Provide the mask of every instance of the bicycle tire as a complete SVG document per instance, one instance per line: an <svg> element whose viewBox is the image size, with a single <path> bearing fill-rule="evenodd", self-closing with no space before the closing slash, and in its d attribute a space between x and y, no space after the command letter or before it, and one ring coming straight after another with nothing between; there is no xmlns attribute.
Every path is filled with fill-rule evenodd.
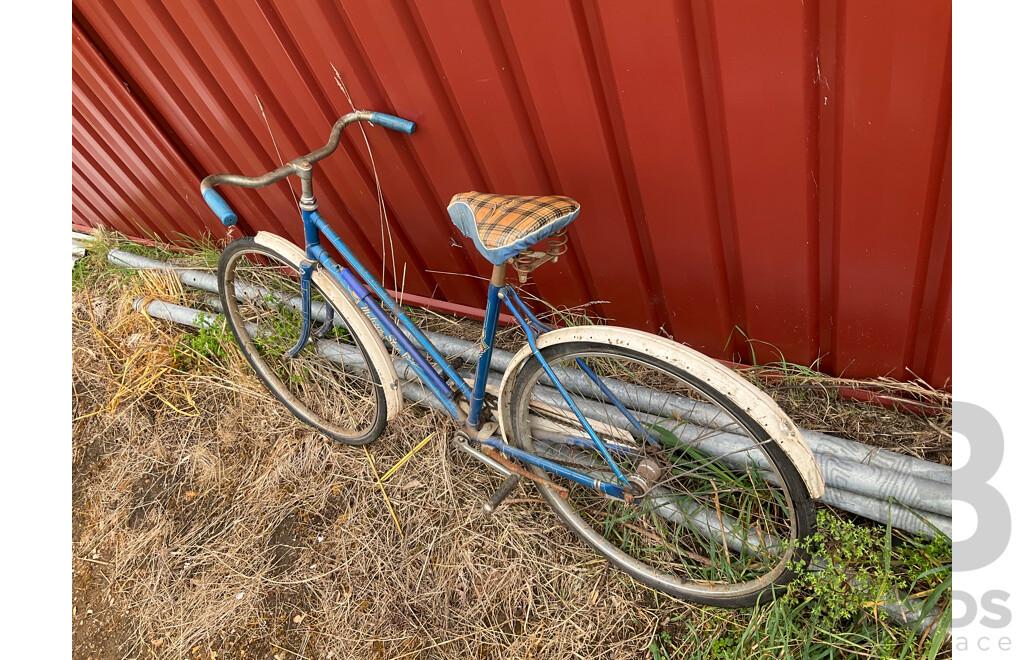
<svg viewBox="0 0 1024 660"><path fill-rule="evenodd" d="M298 343L301 327L301 291L299 264L248 236L230 243L219 258L218 279L221 301L228 324L244 356L264 384L298 419L338 442L353 445L364 445L379 437L387 422L387 406L380 375L356 334L348 331L348 323L338 306L333 305L335 323L325 338L312 337L294 358L286 353ZM316 310L331 299L314 281L311 285L311 299ZM312 323L314 332L323 323Z"/></svg>
<svg viewBox="0 0 1024 660"><path fill-rule="evenodd" d="M591 341L564 341L543 348L541 353L603 441L619 448L613 456L624 475L640 495L633 504L601 496L597 491L533 466L530 470L569 491L564 500L554 488L539 481L534 483L555 512L576 535L620 569L653 589L693 602L728 607L746 607L772 599L793 576L792 561L805 554L798 541L815 532L814 504L795 464L756 420L749 403L746 410L694 373L630 347ZM511 397L508 437L520 448L617 484L617 479L597 449L567 445L565 437L589 437L553 387L536 357L530 357L516 374ZM660 447L653 447L581 370L577 358L615 389L615 395ZM751 448L745 453L722 451L739 440Z"/></svg>

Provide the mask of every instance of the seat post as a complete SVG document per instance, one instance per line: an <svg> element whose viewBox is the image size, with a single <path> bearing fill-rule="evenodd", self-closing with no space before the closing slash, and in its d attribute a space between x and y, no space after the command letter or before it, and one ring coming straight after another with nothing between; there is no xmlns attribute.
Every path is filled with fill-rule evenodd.
<svg viewBox="0 0 1024 660"><path fill-rule="evenodd" d="M507 262L503 262L502 264L493 266L490 282L493 286L500 288L504 286L506 282L506 278Z"/></svg>

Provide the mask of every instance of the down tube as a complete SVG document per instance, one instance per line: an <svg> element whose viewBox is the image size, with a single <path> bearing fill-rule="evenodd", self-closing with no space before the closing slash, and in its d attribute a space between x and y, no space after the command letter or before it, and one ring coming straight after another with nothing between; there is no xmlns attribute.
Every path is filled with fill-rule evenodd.
<svg viewBox="0 0 1024 660"><path fill-rule="evenodd" d="M322 232L341 254L344 259L371 289L385 306L393 313L415 343L419 345L452 381L466 397L471 397L471 391L463 378L440 354L436 348L423 334L416 325L409 321L398 305L375 279L318 212L302 210L303 223L312 223Z"/></svg>
<svg viewBox="0 0 1024 660"><path fill-rule="evenodd" d="M416 375L434 394L454 418L459 418L451 390L409 340L385 313L358 279L347 269L342 267L319 245L311 245L309 251L324 267L334 280L338 282L355 301L362 311L371 319L378 331L394 347L413 370Z"/></svg>

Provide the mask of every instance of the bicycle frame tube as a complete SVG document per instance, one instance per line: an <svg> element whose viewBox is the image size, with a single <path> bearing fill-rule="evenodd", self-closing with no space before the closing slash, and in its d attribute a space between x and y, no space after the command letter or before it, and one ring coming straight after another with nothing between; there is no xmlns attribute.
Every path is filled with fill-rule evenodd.
<svg viewBox="0 0 1024 660"><path fill-rule="evenodd" d="M422 333L417 326L408 319L399 306L375 279L317 211L302 210L302 215L307 243L306 249L310 258L317 258L309 252L313 246L320 246L316 230L320 231L341 254L344 259L378 298L396 317L409 338L427 354L456 385L465 396L471 396L471 392L467 383L443 357ZM413 351L414 357L419 351Z"/></svg>
<svg viewBox="0 0 1024 660"><path fill-rule="evenodd" d="M547 376L555 386L591 439L595 444L600 453L623 485L629 488L629 482L621 472L606 446L593 429L587 419L580 410L538 349L535 342L535 333L530 327L523 314L512 301L512 296L506 293L502 296L509 309L526 332L529 345L534 356L540 363ZM515 296L519 306L523 303Z"/></svg>
<svg viewBox="0 0 1024 660"><path fill-rule="evenodd" d="M547 330L496 273L489 287L483 338L484 348L479 357L472 391L466 382L404 313L317 211L302 210L307 258L321 264L372 321L385 340L389 342L409 364L419 378L438 399L453 418L459 419L454 392L443 377L448 376L459 391L469 399L470 407L467 423L470 428L477 428L482 409L500 309L503 301L526 331L533 351L546 370L551 371L534 344L535 333L530 326L541 332ZM576 410L591 437L578 439L581 444L592 443L603 455L623 485L609 483L511 446L496 437L484 438L479 441L525 463L537 466L615 498L622 499L631 487L600 440ZM320 233L324 234L355 272L343 267L320 244ZM548 373L572 407L576 407L553 374ZM371 290L397 319L397 325L372 296ZM512 302L511 297L522 307L532 323L528 322ZM426 353L442 369L440 374L419 349Z"/></svg>
<svg viewBox="0 0 1024 660"><path fill-rule="evenodd" d="M383 337L390 343L409 364L421 381L425 383L444 405L453 418L457 416L452 389L441 378L434 369L422 356L410 341L387 315L362 284L348 269L343 268L318 245L314 250L320 262L355 300L357 305L369 317Z"/></svg>
<svg viewBox="0 0 1024 660"><path fill-rule="evenodd" d="M380 299L392 310L403 326L415 328L415 333L410 332L415 340L418 333L424 349L441 367L445 374L450 374L458 387L468 393L470 388L461 377L444 359L437 350L408 319L398 306L375 280L318 213L303 210L302 214L304 225L307 258L319 262L370 319L386 341L391 344L408 363L418 377L433 393L453 418L459 418L453 391L442 377L420 352L410 339L383 310L364 285L349 269L343 267L325 251L320 243L318 230L324 233L374 292L384 296Z"/></svg>
<svg viewBox="0 0 1024 660"><path fill-rule="evenodd" d="M626 418L648 442L655 445L660 445L648 432L633 415L607 387L601 379L581 360L577 359L576 364L601 391L608 399ZM535 327L538 334L550 330L548 326L539 320L532 312L529 307L524 304L514 289L508 288L507 293L510 305L514 304L522 311L529 323Z"/></svg>
<svg viewBox="0 0 1024 660"><path fill-rule="evenodd" d="M478 426L479 418L482 407L493 348L501 302L499 298L499 293L502 289L502 285L497 285L493 282L489 285L483 333L484 350L479 358L472 396L470 400L470 410L468 418L468 425L475 430Z"/></svg>

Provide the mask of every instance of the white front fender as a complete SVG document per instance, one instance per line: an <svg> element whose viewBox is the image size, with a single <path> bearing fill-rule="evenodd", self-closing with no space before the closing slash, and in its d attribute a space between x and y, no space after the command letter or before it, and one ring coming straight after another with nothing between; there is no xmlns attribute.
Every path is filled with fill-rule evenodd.
<svg viewBox="0 0 1024 660"><path fill-rule="evenodd" d="M313 275L313 280L328 299L333 307L344 319L349 329L357 338L380 377L386 400L388 421L393 419L403 407L403 401L398 378L391 356L372 323L331 276L322 269L317 269ZM268 232L259 231L254 239L256 243L276 252L296 265L307 258L304 251L286 239Z"/></svg>
<svg viewBox="0 0 1024 660"><path fill-rule="evenodd" d="M656 335L632 329L610 326L582 326L559 329L541 334L536 342L539 349L565 342L591 342L635 348L645 354L673 365L695 376L722 393L751 416L778 444L795 465L805 484L811 497L817 499L824 493L824 482L812 452L794 424L768 395L718 362L690 348ZM498 408L499 423L505 441L513 445L507 431L511 412L511 394L519 369L533 354L527 344L513 356L500 386Z"/></svg>

